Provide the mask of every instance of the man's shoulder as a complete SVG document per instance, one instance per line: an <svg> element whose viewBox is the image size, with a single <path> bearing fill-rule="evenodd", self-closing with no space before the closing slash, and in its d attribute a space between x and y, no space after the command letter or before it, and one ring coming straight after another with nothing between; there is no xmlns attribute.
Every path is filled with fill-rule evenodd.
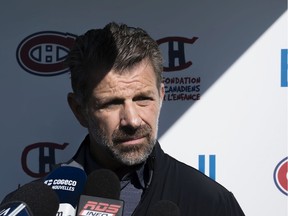
<svg viewBox="0 0 288 216"><path fill-rule="evenodd" d="M215 180L209 177L200 171L193 167L183 162L182 162L167 154L166 153L167 160L170 162L165 164L167 164L167 173L165 174L169 173L170 178L171 182L174 182L179 188L183 187L184 188L188 191L193 191L193 193L201 193L202 195L207 194L207 195L212 194L226 194L226 195L230 193L226 188Z"/></svg>
<svg viewBox="0 0 288 216"><path fill-rule="evenodd" d="M157 171L161 173L159 179L161 183L157 185L161 188L161 185L167 185L162 187L162 191L168 191L168 198L174 199L171 197L175 197L175 201L183 209L187 209L187 211L194 209L193 211L201 207L201 211L208 213L202 215L213 215L216 211L221 212L222 215L239 215L243 216L244 214L239 205L232 192L225 188L224 186L193 167L182 162L166 154L165 157L165 162L162 168L164 168L163 172L159 170Z"/></svg>

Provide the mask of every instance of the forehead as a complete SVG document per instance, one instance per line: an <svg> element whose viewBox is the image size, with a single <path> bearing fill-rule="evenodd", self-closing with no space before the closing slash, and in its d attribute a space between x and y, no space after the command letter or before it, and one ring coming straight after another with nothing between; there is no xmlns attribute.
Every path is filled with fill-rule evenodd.
<svg viewBox="0 0 288 216"><path fill-rule="evenodd" d="M101 94L119 94L124 92L128 94L130 91L130 94L136 91L153 91L157 90L157 85L156 76L154 70L152 66L149 62L144 60L130 68L126 69L122 71L117 71L113 69L108 72L93 88L92 93L95 96Z"/></svg>

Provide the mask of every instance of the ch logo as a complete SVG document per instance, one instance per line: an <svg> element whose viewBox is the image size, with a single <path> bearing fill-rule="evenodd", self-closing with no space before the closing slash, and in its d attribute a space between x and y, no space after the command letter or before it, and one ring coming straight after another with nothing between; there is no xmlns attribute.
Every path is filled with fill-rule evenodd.
<svg viewBox="0 0 288 216"><path fill-rule="evenodd" d="M35 143L28 146L23 150L21 159L22 167L25 173L32 177L39 178L44 176L51 171L51 166L55 164L55 151L56 149L60 150L64 150L68 145L68 143L60 144L53 143L47 142L38 142L40 143ZM36 154L38 149L39 167L38 173L29 168L28 163L28 156L31 152L32 153ZM47 166L50 169L46 170Z"/></svg>
<svg viewBox="0 0 288 216"><path fill-rule="evenodd" d="M166 37L161 39L157 40L158 45L160 46L161 44L168 43L168 66L164 66L163 69L164 71L169 72L183 70L191 66L192 65L192 61L186 61L185 56L185 46L184 46L186 43L191 44L195 43L195 41L199 38L197 37L188 38L180 37ZM178 58L178 65L176 65L177 60Z"/></svg>
<svg viewBox="0 0 288 216"><path fill-rule="evenodd" d="M67 72L68 68L64 64L65 59L70 49L74 43L76 36L72 34L53 31L47 31L43 32L39 32L31 35L25 38L19 45L17 49L17 60L20 66L26 71L35 75L46 76L52 76L61 74Z"/></svg>
<svg viewBox="0 0 288 216"><path fill-rule="evenodd" d="M283 194L288 195L288 157L282 159L277 165L274 171L274 180L275 184L277 187Z"/></svg>

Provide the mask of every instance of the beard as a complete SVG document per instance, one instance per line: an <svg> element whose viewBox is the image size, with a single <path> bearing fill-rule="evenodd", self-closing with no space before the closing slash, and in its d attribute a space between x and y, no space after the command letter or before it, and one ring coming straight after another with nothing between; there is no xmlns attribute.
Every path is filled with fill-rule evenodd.
<svg viewBox="0 0 288 216"><path fill-rule="evenodd" d="M137 128L137 129L129 127L122 127L114 131L111 137L111 142L108 136L103 129L102 129L94 122L93 124L92 135L95 141L96 141L96 145L102 145L111 157L115 159L124 165L130 166L140 164L144 162L148 158L152 151L156 143L156 136L157 135L153 136L152 129L149 125L143 125ZM120 144L126 140L131 140L143 137L145 138L143 142L138 144L124 145Z"/></svg>

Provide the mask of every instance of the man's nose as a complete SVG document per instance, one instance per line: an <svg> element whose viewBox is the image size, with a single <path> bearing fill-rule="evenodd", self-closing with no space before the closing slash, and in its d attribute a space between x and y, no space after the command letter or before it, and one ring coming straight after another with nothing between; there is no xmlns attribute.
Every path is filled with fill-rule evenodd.
<svg viewBox="0 0 288 216"><path fill-rule="evenodd" d="M141 124L142 123L142 119L140 118L139 113L137 107L137 105L132 102L134 101L130 101L125 103L124 104L121 111L121 118L120 122L121 126L126 126L134 128L138 128Z"/></svg>

